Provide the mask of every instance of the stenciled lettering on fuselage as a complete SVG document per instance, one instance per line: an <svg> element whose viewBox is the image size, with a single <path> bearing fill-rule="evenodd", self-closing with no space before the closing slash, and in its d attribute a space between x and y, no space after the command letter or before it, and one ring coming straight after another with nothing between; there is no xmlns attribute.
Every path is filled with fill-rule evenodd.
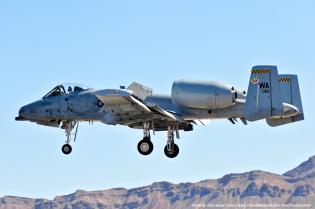
<svg viewBox="0 0 315 209"><path fill-rule="evenodd" d="M268 82L262 82L258 84L260 85L259 86L262 93L270 93L270 86Z"/></svg>

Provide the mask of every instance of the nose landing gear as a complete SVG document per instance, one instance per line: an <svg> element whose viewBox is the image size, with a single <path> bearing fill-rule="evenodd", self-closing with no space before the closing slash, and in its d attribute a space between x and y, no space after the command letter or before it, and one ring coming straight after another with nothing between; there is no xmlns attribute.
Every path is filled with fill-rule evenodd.
<svg viewBox="0 0 315 209"><path fill-rule="evenodd" d="M72 152L72 148L70 144L72 137L72 130L76 127L75 133L74 136L74 142L75 142L77 135L79 122L75 121L64 121L62 124L61 128L64 129L65 129L66 136L67 138L65 143L62 147L62 150L63 154L68 155Z"/></svg>

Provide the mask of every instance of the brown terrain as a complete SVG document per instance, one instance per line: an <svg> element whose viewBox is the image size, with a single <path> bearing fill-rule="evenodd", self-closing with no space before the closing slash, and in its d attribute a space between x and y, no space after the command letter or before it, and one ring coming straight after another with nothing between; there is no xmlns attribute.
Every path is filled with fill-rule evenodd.
<svg viewBox="0 0 315 209"><path fill-rule="evenodd" d="M154 183L148 186L132 189L119 188L101 191L90 192L81 190L69 195L63 196L58 196L52 200L6 196L0 199L0 209L106 209L112 209L116 208L131 209L141 208L146 209L165 209L170 208L175 209L198 208L315 208L315 155L296 168L282 175L275 174L262 171L255 171L239 174L230 174L216 180L206 180L196 183L188 183L174 184L167 182Z"/></svg>

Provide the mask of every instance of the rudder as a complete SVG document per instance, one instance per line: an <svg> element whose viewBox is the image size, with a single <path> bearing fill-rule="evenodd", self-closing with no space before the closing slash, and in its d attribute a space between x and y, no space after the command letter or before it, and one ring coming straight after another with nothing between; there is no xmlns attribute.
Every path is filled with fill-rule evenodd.
<svg viewBox="0 0 315 209"><path fill-rule="evenodd" d="M280 84L282 96L283 103L285 103L290 104L294 106L298 109L300 113L297 115L291 117L281 118L267 118L266 120L269 126L277 126L295 122L299 121L304 120L304 116L303 109L300 92L298 79L297 75L283 74L281 76L280 74L278 79Z"/></svg>

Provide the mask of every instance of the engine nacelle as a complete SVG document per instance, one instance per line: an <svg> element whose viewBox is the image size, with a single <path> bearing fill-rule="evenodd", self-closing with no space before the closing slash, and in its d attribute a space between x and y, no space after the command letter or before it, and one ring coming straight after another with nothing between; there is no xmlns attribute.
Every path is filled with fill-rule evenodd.
<svg viewBox="0 0 315 209"><path fill-rule="evenodd" d="M177 104L186 107L195 108L212 109L216 109L225 108L234 105L237 95L234 88L230 85L224 83L211 81L198 81L178 80L173 83L172 90L172 101Z"/></svg>

